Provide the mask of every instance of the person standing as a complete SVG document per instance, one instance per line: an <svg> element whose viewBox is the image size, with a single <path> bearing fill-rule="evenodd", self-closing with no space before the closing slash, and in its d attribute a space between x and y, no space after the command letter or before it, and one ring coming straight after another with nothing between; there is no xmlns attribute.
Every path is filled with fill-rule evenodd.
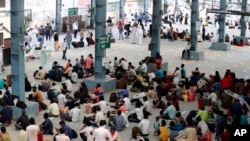
<svg viewBox="0 0 250 141"><path fill-rule="evenodd" d="M138 26L137 31L138 35L136 36L138 36L137 39L138 37L137 44L140 45L142 44L143 32L142 26Z"/></svg>
<svg viewBox="0 0 250 141"><path fill-rule="evenodd" d="M34 118L30 118L29 123L30 121L30 123L29 127L28 125L26 129L27 137L27 141L38 141L37 134L38 134L40 130L39 131L39 126L35 124L35 119Z"/></svg>
<svg viewBox="0 0 250 141"><path fill-rule="evenodd" d="M189 40L190 39L187 39L187 43L184 50L182 51L182 55L181 59L184 59L184 55L187 51L187 59L190 59L190 54L191 44Z"/></svg>
<svg viewBox="0 0 250 141"><path fill-rule="evenodd" d="M47 25L45 27L45 31L46 41L51 39L51 32L52 28L50 24L48 22Z"/></svg>
<svg viewBox="0 0 250 141"><path fill-rule="evenodd" d="M51 25L51 36L54 36L55 28L55 24L53 20L50 25Z"/></svg>
<svg viewBox="0 0 250 141"><path fill-rule="evenodd" d="M186 25L188 25L188 16L187 12L185 16L184 23Z"/></svg>
<svg viewBox="0 0 250 141"><path fill-rule="evenodd" d="M65 36L67 43L67 48L70 49L71 45L72 37L72 33L68 30L66 34L66 38Z"/></svg>
<svg viewBox="0 0 250 141"><path fill-rule="evenodd" d="M78 22L76 21L74 21L73 26L74 34L74 38L76 38L78 30Z"/></svg>
<svg viewBox="0 0 250 141"><path fill-rule="evenodd" d="M124 31L122 23L120 20L118 25L119 35L119 40L121 40L122 39L123 41L123 29Z"/></svg>
<svg viewBox="0 0 250 141"><path fill-rule="evenodd" d="M66 38L65 37L62 43L62 48L63 54L62 59L67 60L66 56L67 48Z"/></svg>

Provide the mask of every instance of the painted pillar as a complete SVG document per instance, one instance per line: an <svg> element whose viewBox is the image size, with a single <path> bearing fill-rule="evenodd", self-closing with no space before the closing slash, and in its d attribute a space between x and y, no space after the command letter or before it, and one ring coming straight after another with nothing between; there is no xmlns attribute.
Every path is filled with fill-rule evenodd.
<svg viewBox="0 0 250 141"><path fill-rule="evenodd" d="M95 64L94 75L95 79L105 79L106 75L105 71L105 67L103 67L102 63L103 57L107 56L106 55L106 51L105 49L101 49L99 45L100 43L100 41L99 40L101 36L105 36L106 34L106 0L97 0L96 3L96 16L95 23L96 27L95 28Z"/></svg>
<svg viewBox="0 0 250 141"><path fill-rule="evenodd" d="M196 51L197 49L197 28L196 30L197 26L197 23L199 16L198 14L199 6L198 0L192 0L191 9L191 28L190 39L191 47L191 51Z"/></svg>
<svg viewBox="0 0 250 141"><path fill-rule="evenodd" d="M146 10L146 0L144 0L144 4L143 2L144 6L143 8L144 8L143 12L147 11Z"/></svg>
<svg viewBox="0 0 250 141"><path fill-rule="evenodd" d="M124 6L125 4L124 0L120 0L120 1L119 5L120 3L119 11L119 19L124 19ZM145 3L145 0L144 1Z"/></svg>
<svg viewBox="0 0 250 141"><path fill-rule="evenodd" d="M59 32L61 31L61 23L62 25L61 20L62 22L61 18L62 0L56 0L56 14L55 29L58 33Z"/></svg>
<svg viewBox="0 0 250 141"><path fill-rule="evenodd" d="M224 43L225 35L225 19L226 15L224 14L220 14L219 17L219 32L218 30L219 34L219 42ZM226 0L220 0L220 10L226 10Z"/></svg>
<svg viewBox="0 0 250 141"><path fill-rule="evenodd" d="M13 95L14 95L18 96L19 100L24 101L25 101L25 73L24 54L24 0L11 0L11 5L10 9L11 13L11 30L10 28L11 34L11 69L12 87L11 85Z"/></svg>
<svg viewBox="0 0 250 141"><path fill-rule="evenodd" d="M241 36L245 37L246 33L246 25L245 16L242 15L241 18L240 22L241 21L240 25L241 23ZM244 12L246 12L247 8L247 0L242 0L241 7L242 5L242 7L241 11Z"/></svg>
<svg viewBox="0 0 250 141"><path fill-rule="evenodd" d="M175 10L176 12L179 7L178 2L178 1L179 0L175 0Z"/></svg>
<svg viewBox="0 0 250 141"><path fill-rule="evenodd" d="M154 57L158 51L159 53L160 51L160 38L161 22L161 14L162 16L161 12L162 2L158 0L153 0L153 11L152 24L152 28L151 45L151 56Z"/></svg>
<svg viewBox="0 0 250 141"><path fill-rule="evenodd" d="M91 0L91 8L94 8L94 9L90 14L90 27L93 28L94 28L94 22L95 16L94 18L95 13L95 0Z"/></svg>

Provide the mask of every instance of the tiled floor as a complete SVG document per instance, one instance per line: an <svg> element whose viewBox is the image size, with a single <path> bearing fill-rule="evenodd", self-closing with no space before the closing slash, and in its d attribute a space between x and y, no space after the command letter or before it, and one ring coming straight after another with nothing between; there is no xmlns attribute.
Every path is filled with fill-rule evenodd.
<svg viewBox="0 0 250 141"><path fill-rule="evenodd" d="M248 64L250 60L250 47L246 46L242 47L231 46L231 51L224 51L210 50L209 46L211 42L206 41L199 43L197 49L205 52L205 56L204 60L197 61L191 60L180 60L181 53L185 46L185 42L181 40L175 41L169 41L165 39L161 39L161 46L160 50L164 61L169 63L168 73L170 73L174 70L176 66L180 66L181 63L185 63L187 74L189 74L195 67L199 67L201 71L206 73L206 75L213 74L215 70L218 70L222 77L226 69L230 69L235 72L237 77L244 78L250 78L250 67ZM142 45L132 44L130 39L120 40L116 40L116 43L111 44L111 48L106 50L106 56L111 62L116 55L119 58L123 57L134 64L136 66L138 66L138 62L146 56L150 56L147 45L151 39L147 38L143 40ZM76 58L80 58L81 54L85 57L90 53L94 54L94 46L86 47L82 48L75 49L73 48L67 51L67 58L71 59L73 63ZM67 62L61 59L62 55L62 50L57 52L53 52L51 53L46 66L45 69L49 70L53 61L57 61L64 66ZM37 59L25 61L26 74L32 74L40 65L40 61ZM189 111L197 108L197 102L180 102L180 108L183 113L184 118L188 114L188 110ZM156 110L152 110L152 116L150 116L151 127L150 130L150 135L149 137L151 141L157 140L157 136L153 136L153 127L154 117L159 114L159 110L155 109ZM119 133L122 137L122 141L128 141L131 136L131 128L137 124L131 123L130 127ZM19 132L14 129L14 123L6 128L10 133L13 141L18 141ZM81 127L83 123L67 123L67 124L74 128L77 132ZM40 117L36 117L36 123L41 124L43 120L43 112L41 112L39 116ZM177 28L181 31L189 27L176 24L173 28ZM226 30L231 35L239 35L239 30ZM5 71L1 76L4 78L6 74L10 74L10 66L6 66ZM59 123L60 119L58 118L52 118L55 127L59 127L58 121ZM216 28L211 26L207 27L207 31L216 33ZM49 48L53 48L53 41L46 41L45 43ZM115 39L118 37L117 28L113 29ZM81 108L82 112L82 116L85 115L84 111L84 107L82 104ZM73 89L77 89L78 84L75 84ZM107 91L106 95L106 99L108 99L109 94ZM60 41L62 38L66 35L60 35ZM52 136L45 136L45 138L52 138ZM80 37L72 40L78 41ZM79 138L74 141L79 141L82 139ZM247 30L247 36L249 36L249 32ZM39 80L35 82L39 85ZM45 92L43 97L47 97ZM135 93L131 93L130 96L131 96ZM45 102L49 103L47 99Z"/></svg>

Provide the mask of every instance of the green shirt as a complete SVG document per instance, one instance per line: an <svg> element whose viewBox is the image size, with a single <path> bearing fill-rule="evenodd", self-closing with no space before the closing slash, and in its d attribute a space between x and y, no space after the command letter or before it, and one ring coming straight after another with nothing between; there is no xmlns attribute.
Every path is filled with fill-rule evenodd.
<svg viewBox="0 0 250 141"><path fill-rule="evenodd" d="M200 110L195 117L196 119L199 115L201 119L201 120L207 122L209 117L209 114L207 110Z"/></svg>

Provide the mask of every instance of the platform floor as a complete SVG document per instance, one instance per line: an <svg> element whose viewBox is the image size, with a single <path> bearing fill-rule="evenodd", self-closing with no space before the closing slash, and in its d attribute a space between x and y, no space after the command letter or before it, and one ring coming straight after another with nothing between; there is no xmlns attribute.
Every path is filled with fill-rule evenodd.
<svg viewBox="0 0 250 141"><path fill-rule="evenodd" d="M161 39L161 53L163 60L168 62L168 72L169 74L174 71L175 67L179 66L184 63L188 76L195 67L199 67L201 72L205 72L206 76L214 73L217 69L220 73L222 78L226 69L230 69L235 72L237 77L242 78L250 78L250 66L248 65L250 61L250 46L241 47L231 46L231 51L224 51L210 50L209 47L212 42L204 41L198 44L198 50L202 50L205 54L204 60L197 61L191 60L180 60L182 50L184 50L185 42L181 40L173 41L169 41L165 39ZM147 44L150 42L150 38L143 39L143 45L131 44L131 39L118 40L118 31L116 27L113 30L114 37L117 39L116 43L112 43L111 48L106 50L106 55L108 59L112 61L115 56L119 58L124 57L129 61L133 63L133 65L138 66L138 62L146 56L150 55ZM67 58L72 60L73 65L76 58L80 59L81 54L85 57L90 53L94 54L94 45L87 47L75 49L73 48L67 51ZM57 61L61 63L59 64L65 65L66 61L61 59L62 55L62 51L54 52L51 53L46 66L45 69L49 70L53 61ZM25 62L26 74L31 75L41 64L39 59L35 59L33 60L29 60ZM197 108L197 102L180 102L180 108L184 118L190 110ZM159 115L159 110L152 110L153 115L149 118L151 123L149 139L152 141L158 140L156 136L153 136L153 124L155 117ZM138 125L131 122L130 127L119 133L122 138L122 141L128 141L131 136L131 127ZM7 127L7 131L9 132L11 136L13 141L18 141L18 137L19 133L14 127L14 120L11 125ZM68 122L66 123L77 131L81 128L83 122L75 123L70 123ZM39 116L35 118L37 124L41 124L43 120L43 113L46 111L42 111ZM236 36L240 34L240 31L235 29L227 30L227 31L231 36L235 34ZM184 25L174 24L174 29L178 28L180 32L181 31L189 27ZM10 66L6 66L4 71L1 77L5 78L5 75L10 74ZM59 127L60 118L53 118L54 127ZM205 30L211 32L216 33L216 28L211 25ZM45 41L45 45L53 49L53 40L49 41ZM84 111L85 107L81 104L82 116L85 115ZM66 36L64 35L60 35L60 42ZM79 33L77 39L73 39L73 41L79 41ZM78 88L78 84L74 84L74 89ZM105 96L107 95L106 99L108 99L110 93L106 93ZM79 137L78 139L74 139L74 141L82 141ZM52 136L47 136L43 137L52 139ZM45 103L49 104L49 100L46 100ZM247 35L249 38L249 31L247 31ZM136 93L131 93L130 96L132 96ZM39 81L36 81L36 84L39 84ZM46 99L46 93L43 93ZM79 80L80 83L83 80Z"/></svg>

